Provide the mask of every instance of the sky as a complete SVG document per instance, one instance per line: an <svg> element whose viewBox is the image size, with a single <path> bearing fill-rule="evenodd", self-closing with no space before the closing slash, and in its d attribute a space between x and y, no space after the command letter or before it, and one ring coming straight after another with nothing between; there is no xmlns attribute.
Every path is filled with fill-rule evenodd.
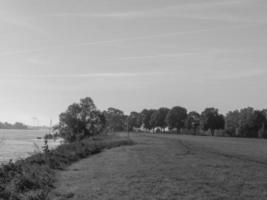
<svg viewBox="0 0 267 200"><path fill-rule="evenodd" d="M252 106L258 109L266 108L267 96L266 90L267 60L267 0L78 0L0 0L0 121L7 121L12 122L19 121L31 125L36 124L36 118L40 124L49 124L51 118L55 124L60 113L66 110L67 106L81 98L89 96L94 100L98 109L103 110L109 107L116 107L128 113L132 111L140 111L144 108L152 108L181 106L186 107L188 111L195 110L201 112L207 107L216 107L223 113L238 108Z"/></svg>

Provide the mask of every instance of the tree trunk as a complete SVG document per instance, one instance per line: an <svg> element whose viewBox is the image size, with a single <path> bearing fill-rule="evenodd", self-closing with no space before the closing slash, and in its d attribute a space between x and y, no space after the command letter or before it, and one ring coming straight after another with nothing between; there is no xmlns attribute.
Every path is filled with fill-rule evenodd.
<svg viewBox="0 0 267 200"><path fill-rule="evenodd" d="M212 129L211 130L211 135L214 136L214 131L216 130Z"/></svg>

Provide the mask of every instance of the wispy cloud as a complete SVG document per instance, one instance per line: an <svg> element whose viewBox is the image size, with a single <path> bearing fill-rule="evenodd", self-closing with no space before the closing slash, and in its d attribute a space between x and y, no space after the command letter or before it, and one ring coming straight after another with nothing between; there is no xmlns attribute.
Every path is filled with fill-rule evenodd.
<svg viewBox="0 0 267 200"><path fill-rule="evenodd" d="M73 17L90 18L130 18L139 17L145 14L146 14L147 11L127 11L125 12L119 12L101 13L90 13L72 12L64 12L52 14L49 14L49 16L60 17Z"/></svg>
<svg viewBox="0 0 267 200"><path fill-rule="evenodd" d="M237 70L231 69L228 69L224 70L220 70L213 72L214 73L210 76L206 76L213 80L223 80L238 79L251 78L260 76L265 75L266 75L267 71L263 69L241 69Z"/></svg>
<svg viewBox="0 0 267 200"><path fill-rule="evenodd" d="M45 50L45 48L34 48L32 49L28 49L14 50L10 50L2 51L0 52L0 56L8 56L12 55L27 54L32 53L39 52L43 50Z"/></svg>
<svg viewBox="0 0 267 200"><path fill-rule="evenodd" d="M4 12L0 13L0 22L7 24L13 25L13 26L24 29L36 32L42 33L44 32L40 27L33 24L31 20L22 16L18 16L14 14L12 15L9 13L2 13Z"/></svg>
<svg viewBox="0 0 267 200"><path fill-rule="evenodd" d="M25 60L27 61L27 62L31 64L37 65L41 65L45 63L44 61L37 57L31 57Z"/></svg>
<svg viewBox="0 0 267 200"><path fill-rule="evenodd" d="M112 40L105 40L99 41L71 43L63 45L57 45L39 48L16 50L0 51L0 56L7 56L21 54L27 54L31 53L40 52L53 49L60 49L68 47L81 47L85 46L102 45L108 45L116 43L128 42L135 41L151 39L164 38L173 37L177 36L182 35L194 34L203 32L216 31L222 30L226 29L223 27L219 28L214 28L200 29L188 31L181 31L169 33L166 33L158 34L141 36L129 38L116 39ZM235 26L237 25L226 28L228 29L236 29L244 27L244 25Z"/></svg>
<svg viewBox="0 0 267 200"><path fill-rule="evenodd" d="M248 16L243 16L234 14L224 13L199 13L195 12L193 13L179 13L178 12L177 17L185 19L199 20L212 21L224 22L235 23L243 23L259 25L265 25L267 24L267 20L264 18L252 18Z"/></svg>
<svg viewBox="0 0 267 200"><path fill-rule="evenodd" d="M163 54L151 55L139 56L135 56L121 57L117 59L121 60L131 60L146 59L163 58L174 58L187 56L199 54L199 52L187 52L189 53L185 53L169 54Z"/></svg>
<svg viewBox="0 0 267 200"><path fill-rule="evenodd" d="M117 78L132 77L151 76L160 76L166 74L163 72L137 72L129 73L119 72L117 73L91 73L71 74L24 74L26 75L18 74L4 74L0 75L1 78L38 78L47 79L45 78L51 79L55 79L74 78Z"/></svg>
<svg viewBox="0 0 267 200"><path fill-rule="evenodd" d="M191 51L185 52L176 53L170 54L161 54L149 55L131 56L127 56L116 58L114 59L125 60L137 60L148 59L167 58L179 58L189 56L194 56L198 55L205 56L217 55L219 56L223 54L229 54L234 55L232 54L237 53L244 52L244 49L239 48L233 49L227 49L213 48L209 48L205 50L201 49L192 49Z"/></svg>
<svg viewBox="0 0 267 200"><path fill-rule="evenodd" d="M217 6L230 5L240 3L244 3L250 0L235 0L227 1L211 0L213 1L199 2L191 2L181 3L176 5L172 5L160 7L153 8L145 10L137 10L119 11L91 13L89 12L59 12L51 14L52 13L48 14L48 16L61 17L73 17L92 18L107 18L120 19L141 18L145 17L172 16L172 13L169 12L174 10L174 11L178 9L193 8L201 8L206 7Z"/></svg>

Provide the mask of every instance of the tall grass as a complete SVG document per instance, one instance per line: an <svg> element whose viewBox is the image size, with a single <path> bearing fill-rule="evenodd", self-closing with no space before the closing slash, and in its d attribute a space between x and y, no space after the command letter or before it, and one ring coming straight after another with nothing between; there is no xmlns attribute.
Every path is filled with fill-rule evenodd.
<svg viewBox="0 0 267 200"><path fill-rule="evenodd" d="M100 152L104 149L108 148L117 147L123 145L130 145L134 143L129 139L112 136L100 136L73 143L60 145L60 146L53 150L49 150L44 153L38 153L25 159L14 162L11 161L0 168L0 200L47 200L47 196L50 190L54 187L55 177L55 170L62 170L74 162L78 160Z"/></svg>

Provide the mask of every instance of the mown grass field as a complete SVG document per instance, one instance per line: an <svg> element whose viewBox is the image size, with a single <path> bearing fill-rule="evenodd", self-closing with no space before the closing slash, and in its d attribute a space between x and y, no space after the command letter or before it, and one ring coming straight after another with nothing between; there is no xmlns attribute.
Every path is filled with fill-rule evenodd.
<svg viewBox="0 0 267 200"><path fill-rule="evenodd" d="M207 137L172 135L131 134L131 137L137 144L133 146L124 146L109 150L102 153L80 161L72 165L66 170L57 174L58 181L56 185L57 187L51 195L55 199L64 199L83 200L94 199L99 200L134 199L155 200L153 199L180 200L222 200L226 199L241 200L263 200L267 199L267 140L211 137Z"/></svg>
<svg viewBox="0 0 267 200"><path fill-rule="evenodd" d="M25 159L22 159L15 162L11 161L8 163L0 166L0 200L48 200L48 194L54 186L55 180L55 171L64 170L73 163L83 158L86 158L95 154L99 153L105 149L109 149L114 147L118 147L124 145L134 145L133 141L125 137L120 137L103 135L84 139L76 142L63 144L54 149L50 150L49 151L48 146L44 146L43 150L44 151L33 155Z"/></svg>

